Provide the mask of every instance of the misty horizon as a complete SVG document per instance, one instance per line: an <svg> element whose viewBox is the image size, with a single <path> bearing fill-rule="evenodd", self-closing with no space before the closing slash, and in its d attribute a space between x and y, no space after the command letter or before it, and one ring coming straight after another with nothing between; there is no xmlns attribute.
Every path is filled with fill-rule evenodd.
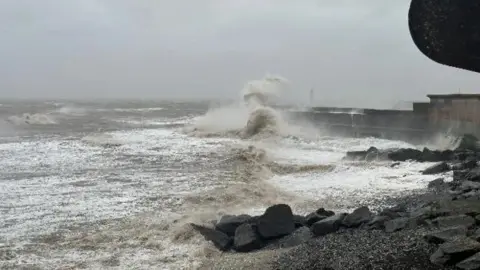
<svg viewBox="0 0 480 270"><path fill-rule="evenodd" d="M329 106L373 108L391 108L402 102L427 101L426 94L461 93L475 93L480 82L479 74L436 64L420 53L411 39L408 31L407 16L409 1L403 0L395 2L342 0L334 2L308 0L301 3L290 1L237 2L232 0L199 2L183 0L178 2L109 0L61 1L6 0L0 3L0 19L2 30L0 49L0 99L78 100L90 99L221 100L236 100L245 83L251 80L260 79L268 73L283 76L291 82L290 89L281 95L284 103L309 104L309 90L315 88L315 106Z"/></svg>

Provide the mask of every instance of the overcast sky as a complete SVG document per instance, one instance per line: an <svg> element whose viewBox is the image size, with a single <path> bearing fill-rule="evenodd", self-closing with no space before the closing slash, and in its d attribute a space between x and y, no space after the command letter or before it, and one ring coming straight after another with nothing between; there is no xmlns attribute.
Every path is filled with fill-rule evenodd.
<svg viewBox="0 0 480 270"><path fill-rule="evenodd" d="M381 0L141 0L1 0L0 8L0 96L5 97L76 98L80 97L125 98L235 98L246 81L263 77L267 73L282 75L291 81L291 89L284 97L295 102L307 102L310 88L315 88L316 103L322 105L369 107L390 107L397 102L417 100L425 100L426 93L476 92L480 84L480 74L442 66L428 59L420 53L411 40L407 24L408 0L385 1Z"/></svg>

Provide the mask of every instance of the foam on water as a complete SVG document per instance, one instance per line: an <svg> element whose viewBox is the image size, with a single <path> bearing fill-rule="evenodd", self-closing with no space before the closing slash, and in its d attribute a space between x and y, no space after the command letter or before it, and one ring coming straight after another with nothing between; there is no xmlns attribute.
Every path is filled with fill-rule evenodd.
<svg viewBox="0 0 480 270"><path fill-rule="evenodd" d="M141 112L139 113L145 112L149 112L162 111L166 109L163 107L149 107L147 108L120 108L102 109L98 109L95 111L105 111L124 112Z"/></svg>
<svg viewBox="0 0 480 270"><path fill-rule="evenodd" d="M157 118L151 119L153 118L146 119L142 117L138 118L118 119L114 121L121 123L123 123L137 127L181 127L191 123L193 119L190 117L182 117L174 119L166 118Z"/></svg>
<svg viewBox="0 0 480 270"><path fill-rule="evenodd" d="M6 120L15 125L49 125L56 124L56 122L53 116L52 115L37 113L33 114L27 113L23 113L25 114L11 116L7 118L8 119Z"/></svg>
<svg viewBox="0 0 480 270"><path fill-rule="evenodd" d="M319 128L307 122L294 121L285 114L270 107L269 102L284 89L286 80L272 76L245 84L241 101L210 110L202 116L164 119L159 117L142 118L132 114L130 118L117 118L112 121L129 121L133 125L139 124L135 129L99 132L68 139L51 138L0 144L0 165L3 169L2 176L8 181L0 181L0 210L3 218L0 222L0 238L5 244L0 253L5 249L16 254L1 266L31 265L46 268L76 268L103 269L107 268L174 269L194 269L206 258L221 255L189 226L190 222L208 225L223 214L261 214L268 205L288 202L298 213L307 212L322 206L334 209L349 209L363 203L370 204L378 197L401 194L423 188L432 177L420 175L419 171L430 164L406 163L391 169L388 162L352 162L342 160L347 150L363 150L371 146L379 148L414 147L406 143L371 138L353 139L326 137ZM117 108L117 112L124 117L126 112L143 112L148 109ZM177 129L182 123L186 128Z"/></svg>
<svg viewBox="0 0 480 270"><path fill-rule="evenodd" d="M54 113L62 115L62 114L65 115L82 116L84 115L89 111L85 108L79 107L80 106L70 105L65 105L53 111Z"/></svg>

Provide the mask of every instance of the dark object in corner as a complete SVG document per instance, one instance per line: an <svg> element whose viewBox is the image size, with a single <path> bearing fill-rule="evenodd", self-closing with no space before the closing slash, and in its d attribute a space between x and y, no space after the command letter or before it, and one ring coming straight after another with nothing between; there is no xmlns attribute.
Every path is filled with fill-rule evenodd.
<svg viewBox="0 0 480 270"><path fill-rule="evenodd" d="M410 6L408 17L410 34L415 44L422 53L435 62L445 65L480 73L480 1L472 0L412 0Z"/></svg>

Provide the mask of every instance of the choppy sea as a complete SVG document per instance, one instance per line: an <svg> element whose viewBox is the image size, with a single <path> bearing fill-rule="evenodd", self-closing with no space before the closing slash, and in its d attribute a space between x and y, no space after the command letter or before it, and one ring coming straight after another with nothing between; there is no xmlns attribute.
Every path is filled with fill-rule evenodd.
<svg viewBox="0 0 480 270"><path fill-rule="evenodd" d="M237 136L251 118L251 110L240 103L216 104L204 102L133 101L18 101L0 103L0 269L195 269L205 257L215 256L214 249L185 225L190 222L207 223L226 213L261 213L266 206L275 203L289 203L297 213L306 213L320 207L336 210L350 210L360 205L375 205L383 196L400 196L423 189L435 176L421 175L420 171L431 164L406 162L392 168L389 161L357 162L343 160L346 151L369 148L416 147L405 142L366 138L340 138L307 121L291 120L288 110L275 111L281 131L275 135L251 137Z"/></svg>

